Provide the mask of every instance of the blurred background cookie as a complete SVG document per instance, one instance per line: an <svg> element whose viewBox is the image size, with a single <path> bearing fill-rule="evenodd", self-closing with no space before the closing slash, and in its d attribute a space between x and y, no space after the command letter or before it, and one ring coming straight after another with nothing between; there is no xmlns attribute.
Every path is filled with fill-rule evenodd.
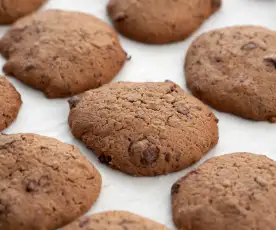
<svg viewBox="0 0 276 230"><path fill-rule="evenodd" d="M18 19L35 11L42 6L42 4L46 2L48 0L0 0L0 24L8 24L12 23Z"/></svg>
<svg viewBox="0 0 276 230"><path fill-rule="evenodd" d="M93 16L84 13L55 10L49 10L31 15L17 21L0 41L0 51L3 56L7 58L7 62L4 67L4 71L9 75L13 76L25 83L44 92L48 98L64 97L84 92L89 89L96 88L112 80L120 70L124 64L126 59L126 54L121 47L120 43L116 34L107 24Z"/></svg>
<svg viewBox="0 0 276 230"><path fill-rule="evenodd" d="M137 1L129 0L110 0L107 9L110 17L114 25L118 31L127 37L141 42L157 44L167 43L184 40L186 38L191 34L211 15L221 7L221 0L162 0L141 0Z"/></svg>

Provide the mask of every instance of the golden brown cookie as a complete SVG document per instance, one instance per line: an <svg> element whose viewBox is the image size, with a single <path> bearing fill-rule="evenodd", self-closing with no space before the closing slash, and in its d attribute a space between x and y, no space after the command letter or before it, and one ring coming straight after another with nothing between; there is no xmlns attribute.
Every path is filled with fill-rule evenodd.
<svg viewBox="0 0 276 230"><path fill-rule="evenodd" d="M0 134L0 230L52 230L68 224L88 211L97 198L101 188L101 177L97 170L86 159L79 151L76 147L63 143L52 138L40 136L35 134L26 134L4 135Z"/></svg>
<svg viewBox="0 0 276 230"><path fill-rule="evenodd" d="M0 24L9 24L14 22L18 19L24 16L33 12L42 6L42 4L46 2L46 0L0 0Z"/></svg>
<svg viewBox="0 0 276 230"><path fill-rule="evenodd" d="M98 89L88 91L81 95L74 97L69 101L71 109L69 117L69 124L72 132L75 137L81 140L98 155L100 161L114 168L135 176L152 176L166 174L183 169L198 161L204 155L218 143L218 134L217 119L208 107L192 96L187 93L177 85L172 82L156 83L132 83L122 82L120 83L110 83Z"/></svg>
<svg viewBox="0 0 276 230"><path fill-rule="evenodd" d="M178 181L172 187L172 201L173 219L179 230L208 230L212 229L219 230L249 230L253 229L272 230L276 229L276 162L264 156L247 153L235 153L210 159Z"/></svg>
<svg viewBox="0 0 276 230"><path fill-rule="evenodd" d="M11 83L4 77L0 76L0 131L1 131L8 127L16 118L19 112L22 103L20 94L19 94Z"/></svg>
<svg viewBox="0 0 276 230"><path fill-rule="evenodd" d="M144 0L110 0L107 9L110 17L117 30L127 37L141 42L158 44L167 43L183 40L200 27L201 24L211 15L221 7L221 0Z"/></svg>
<svg viewBox="0 0 276 230"><path fill-rule="evenodd" d="M109 212L104 212L92 215L87 217L83 217L61 229L64 230L101 230L132 230L169 230L165 226L158 223L152 220L145 218L139 216L129 212L123 211L107 211Z"/></svg>
<svg viewBox="0 0 276 230"><path fill-rule="evenodd" d="M250 119L256 120L276 122L276 57L275 53L276 45L276 33L266 28L254 26L243 26L239 27L231 27L220 29L205 33L196 39L191 46L187 54L185 68L187 85L194 95L208 104L221 111L230 113Z"/></svg>
<svg viewBox="0 0 276 230"><path fill-rule="evenodd" d="M126 59L126 54L121 47L116 33L105 23L93 16L84 13L54 10L48 10L24 18L17 21L0 41L0 51L8 60L4 67L4 71L8 74L13 76L25 83L44 92L48 98L64 97L84 92L89 89L96 88L103 84L112 80L122 67Z"/></svg>

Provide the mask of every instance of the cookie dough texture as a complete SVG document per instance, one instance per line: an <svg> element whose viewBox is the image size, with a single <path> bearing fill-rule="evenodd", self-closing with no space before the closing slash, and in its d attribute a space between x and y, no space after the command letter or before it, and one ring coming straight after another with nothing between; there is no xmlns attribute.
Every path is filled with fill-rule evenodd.
<svg viewBox="0 0 276 230"><path fill-rule="evenodd" d="M121 47L116 33L105 23L93 16L84 13L56 10L48 10L24 18L17 21L0 41L0 51L3 56L7 58L7 62L4 67L4 72L15 77L25 83L44 92L48 98L64 97L84 92L89 89L97 87L112 80L122 67L126 59L126 54Z"/></svg>
<svg viewBox="0 0 276 230"><path fill-rule="evenodd" d="M74 146L62 143L52 138L31 134L26 134L4 135L0 134L0 230L54 230L71 222L88 211L97 198L99 194L101 186L101 177L97 171Z"/></svg>
<svg viewBox="0 0 276 230"><path fill-rule="evenodd" d="M22 103L20 94L19 94L11 83L4 77L0 76L0 131L1 131L8 127L16 118L19 112Z"/></svg>
<svg viewBox="0 0 276 230"><path fill-rule="evenodd" d="M110 17L117 30L127 37L141 42L157 44L168 43L183 40L200 27L201 24L211 15L221 7L221 0L141 0L110 0L107 9Z"/></svg>
<svg viewBox="0 0 276 230"><path fill-rule="evenodd" d="M72 132L75 137L81 140L98 155L100 161L107 164L112 167L132 175L139 176L151 176L165 174L183 169L196 162L211 149L215 146L218 140L218 133L217 120L211 111L205 105L195 98L188 94L177 85L171 82L157 83L134 83L123 82L119 83L111 83L95 90L90 90L79 96L74 97L69 101L71 109L69 117L69 124Z"/></svg>
<svg viewBox="0 0 276 230"><path fill-rule="evenodd" d="M243 26L241 27L231 27L220 29L205 33L196 39L191 46L187 54L185 67L186 77L188 87L194 95L208 104L221 111L231 113L246 118L256 120L276 122L276 68L276 33L268 29L254 26Z"/></svg>
<svg viewBox="0 0 276 230"><path fill-rule="evenodd" d="M69 225L63 228L62 230L91 230L93 229L98 230L111 230L109 229L123 230L169 230L165 226L158 223L149 219L141 217L132 213L124 211L110 211L96 214L87 217L83 217Z"/></svg>
<svg viewBox="0 0 276 230"><path fill-rule="evenodd" d="M46 2L46 0L0 0L0 24L9 24L14 22L18 19L24 16L33 12L42 6L42 4Z"/></svg>
<svg viewBox="0 0 276 230"><path fill-rule="evenodd" d="M276 162L262 155L256 155L249 153L235 153L210 159L196 169L192 171L173 185L172 190L172 202L173 218L175 223L180 230L208 230L212 229L221 230L249 230L257 229L272 230L276 229Z"/></svg>

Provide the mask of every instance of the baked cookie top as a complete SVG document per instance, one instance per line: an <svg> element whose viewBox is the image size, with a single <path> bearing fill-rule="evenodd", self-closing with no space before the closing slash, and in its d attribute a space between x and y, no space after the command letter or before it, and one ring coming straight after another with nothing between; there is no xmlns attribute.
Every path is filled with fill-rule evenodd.
<svg viewBox="0 0 276 230"><path fill-rule="evenodd" d="M0 131L1 131L8 127L16 118L20 109L22 103L20 94L17 91L14 87L5 77L1 76L0 77Z"/></svg>
<svg viewBox="0 0 276 230"><path fill-rule="evenodd" d="M13 76L25 83L44 92L48 98L64 97L84 92L89 89L98 87L103 84L109 82L119 71L122 67L126 59L126 54L121 47L117 35L107 24L93 16L84 13L56 10L43 11L18 20L0 41L0 51L8 60L4 67L4 71L8 74Z"/></svg>
<svg viewBox="0 0 276 230"><path fill-rule="evenodd" d="M98 89L88 91L81 95L74 97L69 101L71 109L69 117L69 125L74 136L81 140L99 156L100 161L107 164L112 167L132 175L139 176L151 176L165 174L183 169L196 162L211 149L215 146L218 141L218 133L217 120L211 110L197 99L187 93L173 82L155 83L136 83L122 82L120 83L110 83Z"/></svg>
<svg viewBox="0 0 276 230"><path fill-rule="evenodd" d="M276 74L275 70L276 66L276 57L275 53L276 47L276 33L266 28L254 26L240 26L238 27L230 27L216 30L205 33L197 38L192 44L187 54L185 68L187 85L194 95L215 108L221 111L236 114L236 115L255 120L267 120L272 122L276 122Z"/></svg>
<svg viewBox="0 0 276 230"><path fill-rule="evenodd" d="M0 24L9 24L14 22L18 19L37 10L40 6L48 0L0 0Z"/></svg>
<svg viewBox="0 0 276 230"><path fill-rule="evenodd" d="M183 40L200 27L201 24L212 14L220 8L221 4L221 0L180 0L176 1L160 0L110 0L107 9L110 17L115 27L124 35L132 39L147 43L151 43L160 44Z"/></svg>
<svg viewBox="0 0 276 230"><path fill-rule="evenodd" d="M182 230L186 229L195 230L208 230L212 229L221 230L235 230L262 229L271 230L276 229L276 165L275 161L261 155L257 155L249 153L235 153L210 159L178 181L172 187L172 208L174 221L178 228Z"/></svg>
<svg viewBox="0 0 276 230"><path fill-rule="evenodd" d="M32 229L41 230L46 230L55 229L65 225L87 212L98 197L101 187L101 176L79 151L76 147L63 143L52 138L31 134L24 134L6 135L0 134L0 230L28 230Z"/></svg>
<svg viewBox="0 0 276 230"><path fill-rule="evenodd" d="M83 217L61 229L64 230L88 230L92 229L99 230L108 230L112 229L121 230L142 230L140 229L147 230L169 230L165 226L158 223L154 221L137 215L129 212L123 211L107 211L109 212L104 212L85 217Z"/></svg>

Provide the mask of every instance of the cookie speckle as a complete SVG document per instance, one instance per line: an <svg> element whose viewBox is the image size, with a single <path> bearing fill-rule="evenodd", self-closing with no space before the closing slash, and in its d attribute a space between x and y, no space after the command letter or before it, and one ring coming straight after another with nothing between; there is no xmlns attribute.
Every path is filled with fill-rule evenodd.
<svg viewBox="0 0 276 230"><path fill-rule="evenodd" d="M33 181L29 181L26 186L26 191L29 192L34 192L38 191L39 186L37 182Z"/></svg>
<svg viewBox="0 0 276 230"><path fill-rule="evenodd" d="M245 44L240 48L243 50L252 50L257 48L259 46L254 42L250 42Z"/></svg>

